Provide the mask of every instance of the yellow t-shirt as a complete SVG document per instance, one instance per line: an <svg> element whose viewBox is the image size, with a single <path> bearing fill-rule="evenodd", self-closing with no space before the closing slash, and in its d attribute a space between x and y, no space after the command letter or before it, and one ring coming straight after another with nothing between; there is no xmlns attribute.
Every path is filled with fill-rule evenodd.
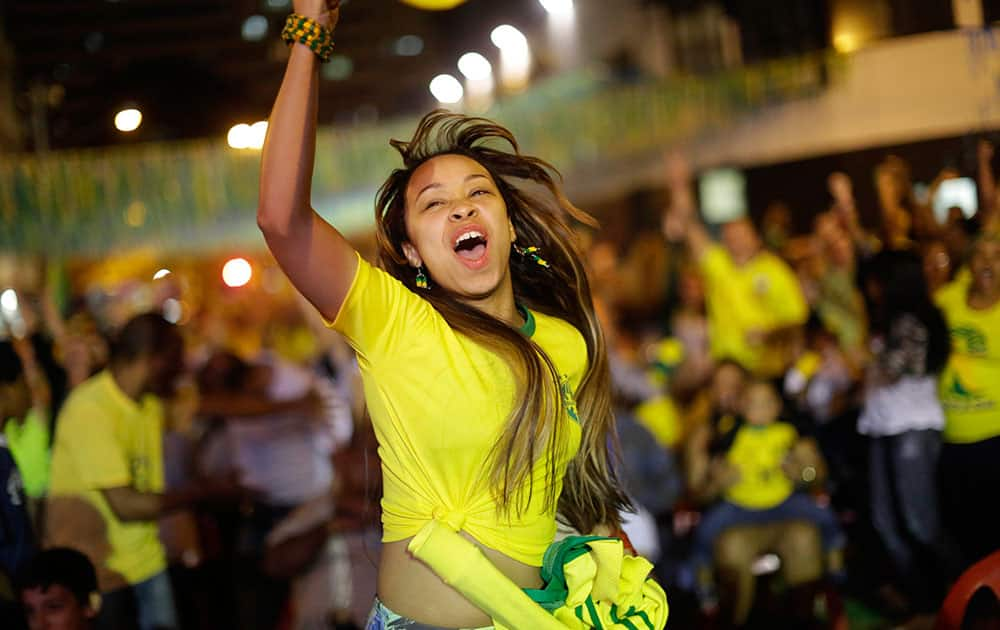
<svg viewBox="0 0 1000 630"><path fill-rule="evenodd" d="M770 331L785 326L804 323L808 317L808 307L795 276L786 263L771 253L763 251L743 266L737 266L722 246L712 243L701 258L700 266L705 278L711 354L717 359L730 358L755 373L767 376L777 375L783 368L780 356L763 345L751 345L746 337L752 331Z"/></svg>
<svg viewBox="0 0 1000 630"><path fill-rule="evenodd" d="M637 405L634 412L636 420L649 431L658 444L662 447L668 449L673 448L681 439L683 432L683 427L678 410L671 397L666 395L661 395L649 399Z"/></svg>
<svg viewBox="0 0 1000 630"><path fill-rule="evenodd" d="M794 489L793 483L784 473L781 467L782 462L791 450L798 438L797 431L792 425L782 422L776 422L763 426L743 425L739 430L725 458L740 471L740 480L726 491L725 499L747 509L766 509L777 506L789 497Z"/></svg>
<svg viewBox="0 0 1000 630"><path fill-rule="evenodd" d="M544 551L556 535L554 508L544 509L546 460L540 457L533 468L533 492L522 513L499 516L489 483L490 455L514 405L515 385L513 374L502 359L452 329L432 305L406 288L402 283L359 258L358 271L339 314L331 326L343 334L357 351L366 400L378 440L383 472L384 495L382 499L383 541L392 542L412 537L433 518L465 532L484 545L529 565L541 566ZM579 447L581 434L574 396L588 365L586 341L573 326L557 318L530 311L524 333L548 355L560 374L566 415L561 425L555 494L561 491L561 475Z"/></svg>
<svg viewBox="0 0 1000 630"><path fill-rule="evenodd" d="M10 450L23 479L25 495L33 499L39 499L45 496L49 481L50 451L49 445L50 437L47 417L36 409L32 408L22 422L8 421L4 427L4 431Z"/></svg>
<svg viewBox="0 0 1000 630"><path fill-rule="evenodd" d="M952 340L952 354L939 382L939 395L945 414L944 440L953 443L972 443L1000 435L1000 303L986 310L974 310L966 302L968 282L946 285L934 297L946 317Z"/></svg>
<svg viewBox="0 0 1000 630"><path fill-rule="evenodd" d="M164 489L162 453L163 408L155 396L147 395L138 403L121 391L108 370L104 371L78 386L69 396L58 417L52 458L47 536L49 545L65 545L79 549L90 556L98 570L102 591L112 588L145 580L166 569L165 554L158 536L157 521L122 522L114 514L99 489L130 486L139 491L158 492Z"/></svg>

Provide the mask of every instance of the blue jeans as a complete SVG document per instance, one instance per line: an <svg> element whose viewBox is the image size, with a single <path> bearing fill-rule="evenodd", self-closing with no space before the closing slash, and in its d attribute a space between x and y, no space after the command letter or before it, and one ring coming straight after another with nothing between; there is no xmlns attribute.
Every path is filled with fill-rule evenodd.
<svg viewBox="0 0 1000 630"><path fill-rule="evenodd" d="M873 524L881 539L910 598L919 601L931 597L927 576L949 574L955 563L955 552L944 537L937 497L938 487L937 471L941 445L941 433L935 430L914 430L895 435L872 438L870 444L870 505Z"/></svg>
<svg viewBox="0 0 1000 630"><path fill-rule="evenodd" d="M97 625L101 629L128 630L134 628L140 630L175 630L179 629L174 602L173 592L168 573L163 571L142 582L102 594L102 603Z"/></svg>
<svg viewBox="0 0 1000 630"><path fill-rule="evenodd" d="M816 503L810 496L802 493L793 493L783 502L775 507L759 510L751 510L724 500L706 511L702 517L695 532L692 550L692 562L696 568L711 566L715 541L727 529L740 526L758 525L794 521L801 521L813 524L818 528L822 539L824 550L828 551L843 548L845 544L845 538L833 511Z"/></svg>
<svg viewBox="0 0 1000 630"><path fill-rule="evenodd" d="M365 626L365 630L449 630L443 627L423 624L397 614L392 611L387 607L376 597L372 608ZM487 626L477 629L462 629L465 630L492 630L494 626Z"/></svg>

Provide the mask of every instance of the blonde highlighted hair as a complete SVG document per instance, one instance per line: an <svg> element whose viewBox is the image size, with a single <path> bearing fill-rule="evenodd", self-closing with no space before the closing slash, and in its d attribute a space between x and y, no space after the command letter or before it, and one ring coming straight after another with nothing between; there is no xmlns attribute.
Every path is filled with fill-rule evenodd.
<svg viewBox="0 0 1000 630"><path fill-rule="evenodd" d="M594 311L589 284L571 225L574 220L596 228L596 220L570 203L560 188L558 172L544 160L522 154L511 131L486 119L435 111L423 117L410 141L390 141L403 158L403 167L393 171L377 193L376 206L378 263L382 268L432 304L452 328L501 356L513 371L517 385L516 402L504 430L493 449L490 481L500 512L521 511L534 491L532 469L541 456L547 462L545 506L550 507L558 500L557 511L577 530L588 534L598 525L618 526L620 510L632 507L621 487L612 462L616 441L605 340ZM509 260L515 300L531 309L563 319L575 327L585 338L589 363L575 397L582 430L581 448L566 470L561 497L554 496L557 453L565 427L560 378L553 363L540 347L508 324L462 302L432 280L430 289L417 289L414 271L403 254L402 244L408 240L405 222L405 192L413 172L427 160L440 155L461 155L476 161L490 173L502 196L520 243L538 247L550 267L546 268L515 254ZM533 183L540 194L526 190L525 183ZM510 152L495 147L506 143Z"/></svg>

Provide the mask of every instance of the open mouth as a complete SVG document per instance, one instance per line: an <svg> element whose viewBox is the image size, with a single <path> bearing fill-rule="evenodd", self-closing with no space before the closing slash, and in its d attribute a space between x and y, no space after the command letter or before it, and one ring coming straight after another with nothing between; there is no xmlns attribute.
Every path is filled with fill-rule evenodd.
<svg viewBox="0 0 1000 630"><path fill-rule="evenodd" d="M486 252L487 246L487 240L485 235L481 232L474 230L462 234L455 240L454 250L459 257L469 261L477 261L483 258Z"/></svg>

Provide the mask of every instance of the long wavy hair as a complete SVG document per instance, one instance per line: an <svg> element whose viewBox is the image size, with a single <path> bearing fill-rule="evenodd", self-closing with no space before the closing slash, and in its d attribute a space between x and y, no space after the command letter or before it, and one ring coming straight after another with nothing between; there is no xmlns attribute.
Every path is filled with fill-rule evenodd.
<svg viewBox="0 0 1000 630"><path fill-rule="evenodd" d="M596 220L573 205L561 190L559 173L545 161L522 154L511 131L488 120L437 110L423 117L410 141L389 141L402 157L403 167L393 171L377 193L376 208L378 264L433 306L455 330L499 355L515 374L516 403L492 451L490 482L500 513L521 513L534 492L534 463L541 457L545 462L545 507L555 506L563 518L579 531L589 533L599 524L618 526L620 509L630 509L630 503L621 487L612 460L617 452L605 340L594 310L590 288L571 225L573 220L596 228ZM515 300L526 307L567 321L583 335L590 362L575 397L582 430L581 449L568 465L560 497L555 497L556 461L565 425L560 377L549 356L535 343L508 324L459 300L455 295L431 281L430 289L417 289L414 271L403 254L402 244L408 240L405 219L405 193L412 174L422 164L439 155L460 155L475 160L490 173L502 197L520 243L538 247L549 265L547 269L513 252L509 259Z"/></svg>
<svg viewBox="0 0 1000 630"><path fill-rule="evenodd" d="M864 263L859 274L860 284L864 294L872 333L888 336L896 322L905 315L912 315L926 328L928 336L925 360L927 374L938 374L944 369L951 351L951 338L945 318L930 296L921 258L914 252L902 250L883 250Z"/></svg>

